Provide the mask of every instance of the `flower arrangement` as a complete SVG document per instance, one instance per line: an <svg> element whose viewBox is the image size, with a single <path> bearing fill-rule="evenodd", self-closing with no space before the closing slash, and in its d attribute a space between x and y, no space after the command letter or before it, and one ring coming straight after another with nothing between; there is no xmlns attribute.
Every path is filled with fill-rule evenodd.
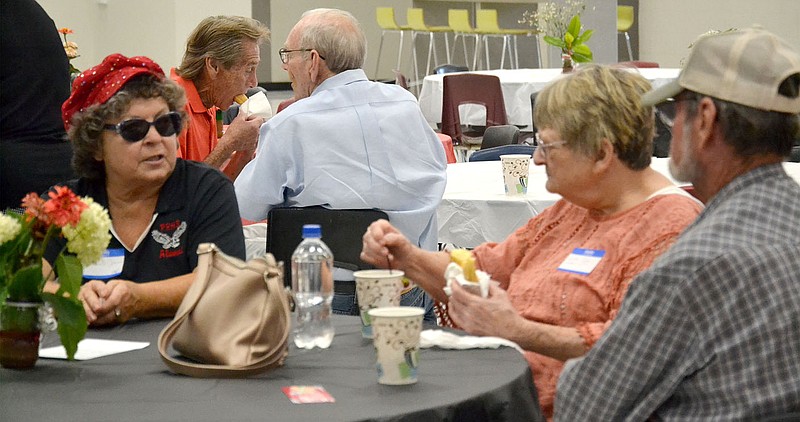
<svg viewBox="0 0 800 422"><path fill-rule="evenodd" d="M586 6L584 0L567 0L562 4L549 2L539 3L535 12L525 11L521 23L527 23L538 32L544 35L543 39L547 43L561 49L565 71L568 66L571 70L573 60L577 63L591 62L593 58L592 51L586 43L593 34L593 30L582 31L582 26L579 15L585 10Z"/></svg>
<svg viewBox="0 0 800 422"><path fill-rule="evenodd" d="M34 193L29 193L22 201L23 213L12 211L0 212L0 306L10 302L48 303L54 310L58 323L58 332L69 359L73 359L79 341L83 338L87 329L86 316L81 302L78 298L84 266L88 266L100 259L110 240L109 231L111 224L107 211L88 197L78 197L67 187L58 187L48 193L49 199L45 200ZM55 265L59 278L59 286L56 293L43 292L46 279L42 271L43 255L49 242L60 235L66 238L66 249L59 252Z"/></svg>
<svg viewBox="0 0 800 422"><path fill-rule="evenodd" d="M62 36L64 40L63 47L69 60L70 66L70 74L81 73L77 68L75 68L71 61L76 58L80 57L78 53L78 45L73 41L67 41L67 35L74 32L72 29L64 27L59 29L58 31Z"/></svg>

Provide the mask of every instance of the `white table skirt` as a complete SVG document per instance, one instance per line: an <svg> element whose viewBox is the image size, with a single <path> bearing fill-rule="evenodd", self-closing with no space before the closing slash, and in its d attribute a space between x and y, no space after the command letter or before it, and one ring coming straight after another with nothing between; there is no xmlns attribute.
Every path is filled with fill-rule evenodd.
<svg viewBox="0 0 800 422"><path fill-rule="evenodd" d="M494 75L499 76L503 92L507 116L510 124L531 127L532 123L530 96L533 92L538 92L554 79L562 76L561 68L556 69L511 69L479 71L473 73ZM425 76L419 98L419 105L426 119L432 127L441 122L443 91L443 73ZM638 71L656 87L660 86L678 76L679 69L665 68L643 68L631 70ZM485 108L477 105L464 105L460 107L462 124L485 125Z"/></svg>
<svg viewBox="0 0 800 422"><path fill-rule="evenodd" d="M437 217L439 225L438 239L440 243L447 243L462 247L471 248L488 241L500 242L530 219L561 198L559 195L548 192L545 188L547 178L544 166L537 166L531 163L527 195L515 196L505 196L500 161L486 161L449 164L447 168L447 185L442 201L437 210ZM672 180L668 168L668 158L654 158L650 166ZM787 173L800 183L800 163L783 163Z"/></svg>

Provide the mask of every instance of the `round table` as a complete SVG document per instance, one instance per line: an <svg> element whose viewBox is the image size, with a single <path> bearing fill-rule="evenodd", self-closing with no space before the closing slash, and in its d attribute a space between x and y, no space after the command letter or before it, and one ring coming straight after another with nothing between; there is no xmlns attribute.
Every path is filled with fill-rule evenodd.
<svg viewBox="0 0 800 422"><path fill-rule="evenodd" d="M0 370L0 406L4 419L40 421L82 420L149 421L179 420L208 421L261 421L442 420L542 420L529 367L520 353L511 348L460 350L422 349L420 353L419 382L406 386L387 386L378 384L374 366L375 352L370 340L360 338L360 320L356 317L334 316L336 335L330 349L300 350L292 345L285 365L258 377L243 379L200 379L171 374L162 362L156 347L157 336L168 320L133 322L115 328L90 330L86 337L150 342L150 346L140 350L83 361L71 362L41 358L34 369L27 371ZM281 388L294 385L321 385L334 397L336 403L292 404ZM58 337L54 334L45 339L46 344L57 345Z"/></svg>

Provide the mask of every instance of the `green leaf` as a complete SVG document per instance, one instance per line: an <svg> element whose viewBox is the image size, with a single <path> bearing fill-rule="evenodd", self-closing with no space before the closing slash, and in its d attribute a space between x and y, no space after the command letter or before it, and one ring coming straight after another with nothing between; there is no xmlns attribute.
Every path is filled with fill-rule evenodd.
<svg viewBox="0 0 800 422"><path fill-rule="evenodd" d="M36 264L21 268L12 277L7 289L8 296L12 301L33 302L37 302L41 301L40 294L40 285L43 279L42 268L41 264Z"/></svg>
<svg viewBox="0 0 800 422"><path fill-rule="evenodd" d="M52 305L58 321L58 331L62 344L65 348L69 360L73 359L76 352L78 343L83 339L86 333L88 325L86 318L85 312L81 303L75 296L69 298L48 293L42 293L43 298Z"/></svg>
<svg viewBox="0 0 800 422"><path fill-rule="evenodd" d="M592 53L589 47L585 45L579 45L581 46L576 46L573 51L573 54L579 54L584 56L591 57Z"/></svg>
<svg viewBox="0 0 800 422"><path fill-rule="evenodd" d="M576 42L576 43L581 44L586 43L592 36L594 32L595 31L590 29L585 31L584 32L584 33L579 36Z"/></svg>
<svg viewBox="0 0 800 422"><path fill-rule="evenodd" d="M60 253L56 260L56 269L59 276L59 282L60 286L58 292L59 295L63 295L64 293L68 293L70 297L77 297L79 292L82 280L82 274L83 268L76 256Z"/></svg>
<svg viewBox="0 0 800 422"><path fill-rule="evenodd" d="M571 34L574 37L572 38L576 38L580 35L581 23L579 15L575 15L571 20L568 28L567 33Z"/></svg>
<svg viewBox="0 0 800 422"><path fill-rule="evenodd" d="M575 39L570 33L566 33L564 36L564 40L568 48L568 49L573 46L573 43Z"/></svg>
<svg viewBox="0 0 800 422"><path fill-rule="evenodd" d="M576 52L573 53L573 60L578 63L585 63L592 62L593 60L593 56L591 52L589 50L588 54L584 54Z"/></svg>
<svg viewBox="0 0 800 422"><path fill-rule="evenodd" d="M543 40L547 43L556 47L562 48L563 49L568 47L564 41L564 40L549 36L545 35Z"/></svg>

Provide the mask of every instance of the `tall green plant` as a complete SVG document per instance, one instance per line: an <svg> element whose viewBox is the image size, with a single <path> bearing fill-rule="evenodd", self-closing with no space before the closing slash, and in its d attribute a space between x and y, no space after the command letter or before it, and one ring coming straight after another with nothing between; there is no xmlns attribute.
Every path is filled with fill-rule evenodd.
<svg viewBox="0 0 800 422"><path fill-rule="evenodd" d="M591 49L586 43L592 36L595 31L590 29L581 32L582 27L579 15L574 15L570 21L567 31L564 34L563 38L558 38L546 35L544 37L545 42L556 47L561 48L563 54L570 56L572 60L578 63L584 63L593 61L593 55Z"/></svg>

